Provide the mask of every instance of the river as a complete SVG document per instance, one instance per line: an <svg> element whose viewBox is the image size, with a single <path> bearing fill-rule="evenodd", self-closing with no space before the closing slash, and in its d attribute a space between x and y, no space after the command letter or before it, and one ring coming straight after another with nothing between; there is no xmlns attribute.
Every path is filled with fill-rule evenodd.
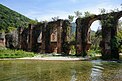
<svg viewBox="0 0 122 81"><path fill-rule="evenodd" d="M118 63L113 61L103 61L99 60L87 61L49 61L31 60L0 60L0 81L121 81L122 79L122 63Z"/></svg>

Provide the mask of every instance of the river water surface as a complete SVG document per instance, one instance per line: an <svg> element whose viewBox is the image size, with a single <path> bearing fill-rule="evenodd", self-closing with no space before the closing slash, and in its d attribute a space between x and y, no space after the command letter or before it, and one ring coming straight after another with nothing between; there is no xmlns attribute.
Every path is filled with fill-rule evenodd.
<svg viewBox="0 0 122 81"><path fill-rule="evenodd" d="M0 81L122 81L122 63L112 62L101 62L100 60L92 61L48 61L30 60L0 60Z"/></svg>

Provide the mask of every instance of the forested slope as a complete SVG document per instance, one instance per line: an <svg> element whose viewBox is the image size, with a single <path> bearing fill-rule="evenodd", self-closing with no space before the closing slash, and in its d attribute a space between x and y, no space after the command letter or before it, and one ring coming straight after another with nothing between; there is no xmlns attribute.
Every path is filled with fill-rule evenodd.
<svg viewBox="0 0 122 81"><path fill-rule="evenodd" d="M23 15L22 15L19 13L10 9L5 6L4 5L0 4L0 33L2 31L9 32L11 30L21 26L26 27L27 27L27 25L31 20L32 22L32 20L28 18Z"/></svg>

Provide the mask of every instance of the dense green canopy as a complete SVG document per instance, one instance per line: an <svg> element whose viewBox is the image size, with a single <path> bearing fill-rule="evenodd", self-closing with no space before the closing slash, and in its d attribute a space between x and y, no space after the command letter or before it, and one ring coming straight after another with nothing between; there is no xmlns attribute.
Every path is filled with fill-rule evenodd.
<svg viewBox="0 0 122 81"><path fill-rule="evenodd" d="M27 24L32 21L32 20L26 17L25 16L18 13L8 8L1 4L0 5L0 33L2 31L9 32L11 30L21 26L23 27L27 27Z"/></svg>

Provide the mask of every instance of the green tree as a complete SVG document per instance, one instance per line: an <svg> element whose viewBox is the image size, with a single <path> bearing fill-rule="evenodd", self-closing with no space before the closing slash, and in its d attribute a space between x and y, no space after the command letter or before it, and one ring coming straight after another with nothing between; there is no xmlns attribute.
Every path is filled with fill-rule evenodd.
<svg viewBox="0 0 122 81"><path fill-rule="evenodd" d="M78 18L80 18L82 14L83 13L79 11L75 11L77 12L73 12L75 13L75 17Z"/></svg>
<svg viewBox="0 0 122 81"><path fill-rule="evenodd" d="M86 11L87 12L84 12L85 17L88 17L92 15L90 12Z"/></svg>
<svg viewBox="0 0 122 81"><path fill-rule="evenodd" d="M70 15L69 14L68 18L70 22L72 22L74 18L74 16Z"/></svg>
<svg viewBox="0 0 122 81"><path fill-rule="evenodd" d="M38 20L36 19L34 20L30 20L30 22L28 23L33 24L37 24L38 22Z"/></svg>
<svg viewBox="0 0 122 81"><path fill-rule="evenodd" d="M105 14L106 12L107 11L103 8L104 9L100 9L100 12L101 14Z"/></svg>
<svg viewBox="0 0 122 81"><path fill-rule="evenodd" d="M0 5L0 31L9 32L9 30L22 26L23 27L28 27L28 23L32 20L19 13L17 13L17 12L12 10L1 4Z"/></svg>
<svg viewBox="0 0 122 81"><path fill-rule="evenodd" d="M52 19L53 21L57 21L59 18L59 16L55 17L52 17Z"/></svg>
<svg viewBox="0 0 122 81"><path fill-rule="evenodd" d="M11 32L17 29L14 27L8 27L6 32Z"/></svg>

